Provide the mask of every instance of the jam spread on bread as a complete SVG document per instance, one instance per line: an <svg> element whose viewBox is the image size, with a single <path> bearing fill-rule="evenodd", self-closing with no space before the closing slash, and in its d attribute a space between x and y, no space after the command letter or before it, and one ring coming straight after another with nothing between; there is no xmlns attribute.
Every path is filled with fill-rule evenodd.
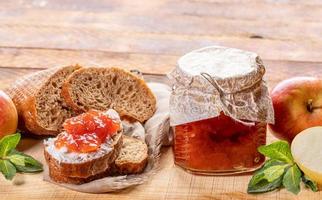
<svg viewBox="0 0 322 200"><path fill-rule="evenodd" d="M107 137L112 136L117 133L120 128L120 124L109 117L106 113L99 111L91 110L87 112L72 118L68 119L64 122L63 126L66 132L65 134L60 134L55 142L55 147L60 148L66 146L69 152L78 152L83 153L92 152L98 150L101 144L104 143Z"/></svg>

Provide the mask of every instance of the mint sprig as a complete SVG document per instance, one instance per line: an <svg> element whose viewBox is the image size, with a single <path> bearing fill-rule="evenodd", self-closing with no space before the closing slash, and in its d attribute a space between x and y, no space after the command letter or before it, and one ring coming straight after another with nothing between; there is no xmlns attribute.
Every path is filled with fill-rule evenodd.
<svg viewBox="0 0 322 200"><path fill-rule="evenodd" d="M300 184L301 180L308 187L315 192L318 190L317 185L314 181L305 176L294 161L293 157L290 150L289 144L285 141L278 141L268 145L264 146L260 146L258 149L259 152L269 158L261 168L255 172L248 185L247 193L259 193L268 192L280 188L285 187L286 189L294 194L298 194L300 191Z"/></svg>
<svg viewBox="0 0 322 200"><path fill-rule="evenodd" d="M39 172L43 170L43 167L41 163L30 156L18 151L15 149L18 144L20 140L21 136L19 133L15 133L17 134L8 135L4 137L0 140L0 170L1 172L7 180L12 180L12 179L18 171L19 172L28 173Z"/></svg>

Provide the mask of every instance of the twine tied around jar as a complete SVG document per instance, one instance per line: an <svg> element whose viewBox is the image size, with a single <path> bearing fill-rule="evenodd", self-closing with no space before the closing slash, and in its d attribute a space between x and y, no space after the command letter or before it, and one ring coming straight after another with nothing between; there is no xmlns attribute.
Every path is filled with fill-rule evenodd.
<svg viewBox="0 0 322 200"><path fill-rule="evenodd" d="M131 69L130 72L135 75L139 77L139 78L143 78L143 74L140 70L136 69Z"/></svg>
<svg viewBox="0 0 322 200"><path fill-rule="evenodd" d="M228 95L233 95L231 94L242 92L251 88L258 83L258 81L251 85L236 92L225 92L223 88L218 84L217 80L207 73L201 71L200 75L210 83L216 90L219 94L219 102L221 105L222 111L223 111L225 115L227 115L232 118L236 121L243 124L247 126L251 126L255 125L255 123L242 120L243 119L238 119L235 114L236 110L236 108L241 108L248 107L246 102L242 100L240 100L236 102L234 102L227 98ZM230 106L232 109L231 111L229 108Z"/></svg>

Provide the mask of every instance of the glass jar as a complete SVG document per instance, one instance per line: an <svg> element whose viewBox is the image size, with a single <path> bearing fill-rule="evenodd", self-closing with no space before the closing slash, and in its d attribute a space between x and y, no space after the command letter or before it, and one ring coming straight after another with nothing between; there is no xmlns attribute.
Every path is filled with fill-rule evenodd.
<svg viewBox="0 0 322 200"><path fill-rule="evenodd" d="M201 173L232 173L238 171L245 171L259 167L264 162L265 157L259 153L258 154L257 148L266 143L266 123L257 122L253 125L245 125L238 122L222 113L219 116L212 118L184 124L176 126L174 128L175 137L174 142L174 154L176 164L190 171Z"/></svg>
<svg viewBox="0 0 322 200"><path fill-rule="evenodd" d="M266 85L262 78L265 72L265 68L257 55L253 53L224 47L212 46L191 52L180 58L176 69L168 75L173 85L173 91L170 98L170 122L174 132L174 154L175 164L193 173L219 175L240 173L254 170L261 166L266 158L257 151L258 146L266 145L266 131L267 123L273 123L273 109Z"/></svg>

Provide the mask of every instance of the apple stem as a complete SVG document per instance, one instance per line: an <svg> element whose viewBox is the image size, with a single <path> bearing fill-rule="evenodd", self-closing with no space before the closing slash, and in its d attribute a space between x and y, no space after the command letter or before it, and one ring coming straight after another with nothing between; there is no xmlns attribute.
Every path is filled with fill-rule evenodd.
<svg viewBox="0 0 322 200"><path fill-rule="evenodd" d="M322 106L315 106L314 108L313 103L313 99L309 99L307 103L307 110L312 113L314 109L322 109Z"/></svg>

